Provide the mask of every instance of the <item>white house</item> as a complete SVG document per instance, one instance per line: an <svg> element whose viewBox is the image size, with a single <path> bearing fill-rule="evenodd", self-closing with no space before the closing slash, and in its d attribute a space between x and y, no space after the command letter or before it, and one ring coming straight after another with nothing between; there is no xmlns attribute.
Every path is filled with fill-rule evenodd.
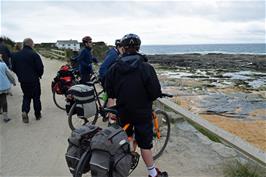
<svg viewBox="0 0 266 177"><path fill-rule="evenodd" d="M60 49L70 49L74 51L79 51L80 49L80 45L78 41L76 40L58 40L55 45Z"/></svg>

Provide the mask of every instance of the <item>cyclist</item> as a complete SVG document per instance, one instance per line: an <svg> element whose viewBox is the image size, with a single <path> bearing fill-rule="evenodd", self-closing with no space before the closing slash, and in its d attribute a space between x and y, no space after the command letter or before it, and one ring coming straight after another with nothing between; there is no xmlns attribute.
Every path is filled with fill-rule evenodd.
<svg viewBox="0 0 266 177"><path fill-rule="evenodd" d="M98 63L97 59L96 58L92 56L91 52L92 48L92 38L89 36L85 36L82 40L84 47L81 51L79 55L72 60L77 60L79 63L79 69L81 77L81 83L85 83L89 81L90 79L90 77L93 71L92 66L92 62L97 63Z"/></svg>
<svg viewBox="0 0 266 177"><path fill-rule="evenodd" d="M102 84L104 87L104 78L107 71L110 67L115 61L122 52L122 47L120 43L121 40L119 39L118 38L115 42L115 47L112 48L107 52L103 62L100 67L99 70L99 76Z"/></svg>
<svg viewBox="0 0 266 177"><path fill-rule="evenodd" d="M153 161L151 148L152 148L153 131L152 118L152 102L162 95L161 87L154 69L150 64L146 62L147 60L144 56L138 53L141 42L140 38L135 34L126 34L121 40L121 45L125 51L120 58L118 58L115 64L111 66L106 75L105 87L110 100L108 104L110 106L115 104L113 99L116 99L116 105L121 126L124 126L127 122L134 126L135 138L139 147L140 147L142 157L146 165L150 177L168 177L167 172L160 172L155 166ZM133 132L126 132L130 135Z"/></svg>

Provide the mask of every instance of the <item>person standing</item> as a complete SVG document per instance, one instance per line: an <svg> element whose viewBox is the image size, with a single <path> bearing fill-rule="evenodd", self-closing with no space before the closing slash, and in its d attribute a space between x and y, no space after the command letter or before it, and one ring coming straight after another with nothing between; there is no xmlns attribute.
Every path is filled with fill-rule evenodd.
<svg viewBox="0 0 266 177"><path fill-rule="evenodd" d="M7 99L7 95L9 92L11 88L11 82L15 87L16 83L15 80L11 74L11 73L7 66L3 60L2 57L2 53L0 53L0 113L3 114L3 121L6 122L10 121L11 119L8 115L8 108Z"/></svg>
<svg viewBox="0 0 266 177"><path fill-rule="evenodd" d="M81 83L85 83L89 81L90 81L91 74L93 73L92 62L97 63L98 63L97 59L96 58L92 56L91 52L92 48L92 38L89 36L85 36L82 40L84 47L81 51L79 55L73 59L79 62L79 69L81 77Z"/></svg>
<svg viewBox="0 0 266 177"><path fill-rule="evenodd" d="M42 117L41 112L42 107L41 106L41 99L40 101L41 91L40 80L42 76L44 71L44 67L41 59L39 55L33 50L34 44L33 40L30 38L26 38L23 42L23 48L21 51L17 52L12 55L12 64L13 70L16 74L20 83L23 94L22 111L22 119L24 123L29 123L28 112L29 114L30 108L31 99L33 99L34 111L35 116L36 120L38 120Z"/></svg>
<svg viewBox="0 0 266 177"><path fill-rule="evenodd" d="M115 47L112 48L107 51L109 52L107 52L103 62L101 65L99 69L99 77L101 81L102 85L103 87L104 85L104 79L108 69L113 65L111 64L114 64L116 60L123 51L121 50L123 49L120 43L122 41L119 39L118 38L115 42Z"/></svg>
<svg viewBox="0 0 266 177"><path fill-rule="evenodd" d="M9 49L8 49L4 43L4 40L1 36L0 38L0 53L2 54L2 58L4 62L5 62L9 69L11 69L11 61L10 63L11 53Z"/></svg>
<svg viewBox="0 0 266 177"><path fill-rule="evenodd" d="M151 149L152 149L153 132L152 113L152 102L162 95L161 87L154 68L147 62L147 58L139 53L138 54L141 42L140 38L135 34L126 34L121 40L121 44L123 47L125 52L111 67L106 74L105 87L107 94L109 98L108 102L108 106L112 106L116 105L119 115L120 121L119 123L121 127L128 123L134 126L135 138L141 150L141 155L146 165L149 176L147 177L168 177L167 172L162 172L157 168L155 168ZM127 133L131 136L132 131L128 130ZM116 104L114 101L116 98Z"/></svg>

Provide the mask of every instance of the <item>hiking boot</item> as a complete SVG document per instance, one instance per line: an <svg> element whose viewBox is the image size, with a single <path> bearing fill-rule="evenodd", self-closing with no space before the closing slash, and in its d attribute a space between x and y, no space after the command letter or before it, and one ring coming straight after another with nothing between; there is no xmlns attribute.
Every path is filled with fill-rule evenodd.
<svg viewBox="0 0 266 177"><path fill-rule="evenodd" d="M22 112L22 119L24 123L29 123L29 121L28 114L26 112Z"/></svg>
<svg viewBox="0 0 266 177"><path fill-rule="evenodd" d="M41 113L35 113L35 116L36 120L40 120L42 117Z"/></svg>
<svg viewBox="0 0 266 177"><path fill-rule="evenodd" d="M162 172L157 168L156 167L157 175L154 177L168 177L168 173L166 172ZM147 177L152 177L150 175Z"/></svg>
<svg viewBox="0 0 266 177"><path fill-rule="evenodd" d="M7 112L3 112L3 121L6 123L10 121L11 119L7 116Z"/></svg>

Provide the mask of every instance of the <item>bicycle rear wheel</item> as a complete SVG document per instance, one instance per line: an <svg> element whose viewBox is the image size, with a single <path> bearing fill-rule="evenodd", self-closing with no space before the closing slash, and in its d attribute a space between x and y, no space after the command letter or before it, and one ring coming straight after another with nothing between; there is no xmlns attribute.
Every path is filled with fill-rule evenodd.
<svg viewBox="0 0 266 177"><path fill-rule="evenodd" d="M80 117L76 115L78 114L75 114L75 111L76 103L74 103L71 108L68 115L68 123L71 130L74 130L79 127L89 122L91 121L89 120L93 120L91 122L92 124L96 124L96 122L98 118L98 110L97 113L92 117Z"/></svg>
<svg viewBox="0 0 266 177"><path fill-rule="evenodd" d="M170 134L170 121L168 116L165 112L160 110L156 110L155 112L155 116L157 116L158 120L160 136L158 139L155 129L153 130L154 132L153 141L153 145L152 152L154 161L155 160L159 158L162 154L166 147L169 140Z"/></svg>
<svg viewBox="0 0 266 177"><path fill-rule="evenodd" d="M56 93L53 91L52 92L53 96L53 100L55 104L58 108L62 110L66 110L65 107L66 102L65 99L65 95L64 94L60 95Z"/></svg>

